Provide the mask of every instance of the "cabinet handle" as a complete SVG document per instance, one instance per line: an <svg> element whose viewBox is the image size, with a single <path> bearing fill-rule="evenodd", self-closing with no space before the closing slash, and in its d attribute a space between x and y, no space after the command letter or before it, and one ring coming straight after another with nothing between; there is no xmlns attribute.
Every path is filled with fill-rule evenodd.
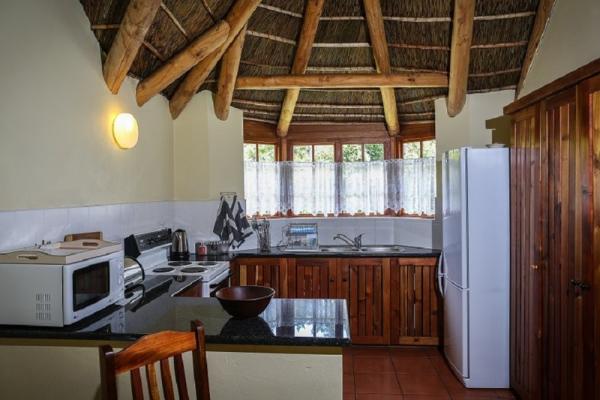
<svg viewBox="0 0 600 400"><path fill-rule="evenodd" d="M573 286L577 287L582 290L587 290L591 288L591 286L590 285L575 279L571 279L570 282Z"/></svg>
<svg viewBox="0 0 600 400"><path fill-rule="evenodd" d="M539 265L536 264L532 264L531 267L531 269L536 270L540 269L539 268Z"/></svg>

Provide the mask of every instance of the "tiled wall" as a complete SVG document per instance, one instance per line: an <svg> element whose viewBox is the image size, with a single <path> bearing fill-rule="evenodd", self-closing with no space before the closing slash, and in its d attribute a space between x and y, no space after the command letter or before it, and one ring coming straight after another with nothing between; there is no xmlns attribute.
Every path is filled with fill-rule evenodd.
<svg viewBox="0 0 600 400"><path fill-rule="evenodd" d="M191 249L197 240L213 240L217 238L212 232L219 205L219 201L191 202L177 201L122 204L84 207L14 211L0 212L0 251L30 246L43 240L57 241L62 240L65 234L77 232L102 231L107 240L120 241L129 234L144 232L165 227L182 228L187 231ZM282 231L289 222L316 222L319 227L319 242L324 245L335 244L332 237L337 233L342 233L352 237L364 232L363 244L399 244L422 247L432 247L432 230L434 221L416 218L357 218L321 219L277 219L271 221L271 237L272 245L278 244L282 239ZM242 247L243 249L256 248L256 240L252 235Z"/></svg>

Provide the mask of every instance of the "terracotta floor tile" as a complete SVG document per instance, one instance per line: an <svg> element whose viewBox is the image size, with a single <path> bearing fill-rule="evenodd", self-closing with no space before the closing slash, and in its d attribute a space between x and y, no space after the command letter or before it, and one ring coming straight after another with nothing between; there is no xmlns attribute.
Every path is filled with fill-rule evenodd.
<svg viewBox="0 0 600 400"><path fill-rule="evenodd" d="M348 374L344 373L343 378L343 392L346 393L355 393L355 386L354 375L352 374Z"/></svg>
<svg viewBox="0 0 600 400"><path fill-rule="evenodd" d="M361 346L352 346L351 351L353 356L365 356L369 357L382 356L390 356L390 351L388 347Z"/></svg>
<svg viewBox="0 0 600 400"><path fill-rule="evenodd" d="M507 389L505 390L496 390L496 391L498 398L503 399L516 399L516 397L511 390Z"/></svg>
<svg viewBox="0 0 600 400"><path fill-rule="evenodd" d="M386 394L357 394L356 396L356 400L404 400L404 396L399 394L394 395Z"/></svg>
<svg viewBox="0 0 600 400"><path fill-rule="evenodd" d="M371 393L376 394L403 394L399 386L395 373L379 373L375 374L355 374L355 386L357 394L367 394Z"/></svg>
<svg viewBox="0 0 600 400"><path fill-rule="evenodd" d="M449 368L444 358L440 355L437 355L433 356L429 356L429 359L436 370L449 370Z"/></svg>
<svg viewBox="0 0 600 400"><path fill-rule="evenodd" d="M436 372L431 362L428 357L415 358L392 356L391 359L397 373L404 373L421 374L419 373L431 374Z"/></svg>
<svg viewBox="0 0 600 400"><path fill-rule="evenodd" d="M439 396L433 395L404 395L404 396L403 400L448 400L451 398L447 395L437 395Z"/></svg>
<svg viewBox="0 0 600 400"><path fill-rule="evenodd" d="M344 373L353 373L353 357L351 356L343 356L343 367Z"/></svg>
<svg viewBox="0 0 600 400"><path fill-rule="evenodd" d="M448 392L442 381L436 372L426 374L422 373L410 374L403 374L399 373L397 376L404 394L448 396Z"/></svg>
<svg viewBox="0 0 600 400"><path fill-rule="evenodd" d="M379 356L375 357L357 356L353 358L353 366L355 374L364 373L395 373L394 366L390 357Z"/></svg>
<svg viewBox="0 0 600 400"><path fill-rule="evenodd" d="M427 357L428 355L426 348L421 347L393 347L388 350L392 356L400 357L415 358Z"/></svg>
<svg viewBox="0 0 600 400"><path fill-rule="evenodd" d="M343 396L343 400L355 400L355 394L353 393L344 393Z"/></svg>

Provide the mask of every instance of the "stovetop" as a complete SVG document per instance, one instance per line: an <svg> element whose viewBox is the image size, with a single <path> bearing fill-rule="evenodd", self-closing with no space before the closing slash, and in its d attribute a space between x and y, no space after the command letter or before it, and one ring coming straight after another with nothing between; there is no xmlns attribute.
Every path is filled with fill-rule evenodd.
<svg viewBox="0 0 600 400"><path fill-rule="evenodd" d="M146 275L174 275L201 276L205 280L210 280L229 268L229 262L202 261L168 261L146 269Z"/></svg>

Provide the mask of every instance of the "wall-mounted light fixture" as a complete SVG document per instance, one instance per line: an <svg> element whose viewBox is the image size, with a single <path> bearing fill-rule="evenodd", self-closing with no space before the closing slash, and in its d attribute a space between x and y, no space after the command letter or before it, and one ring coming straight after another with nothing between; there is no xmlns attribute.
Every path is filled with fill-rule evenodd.
<svg viewBox="0 0 600 400"><path fill-rule="evenodd" d="M121 113L116 116L113 122L113 137L118 146L122 149L131 149L137 145L139 133L138 125L136 119L130 113Z"/></svg>

